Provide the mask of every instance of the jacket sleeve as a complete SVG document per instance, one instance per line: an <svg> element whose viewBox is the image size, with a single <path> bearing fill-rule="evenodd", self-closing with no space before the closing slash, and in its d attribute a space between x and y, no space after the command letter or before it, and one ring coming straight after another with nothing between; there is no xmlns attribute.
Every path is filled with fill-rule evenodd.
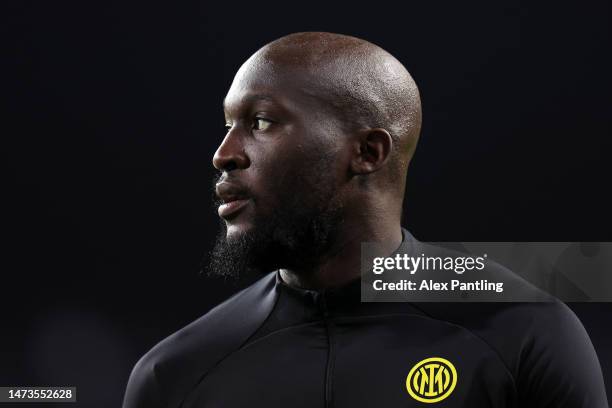
<svg viewBox="0 0 612 408"><path fill-rule="evenodd" d="M134 367L130 376L124 398L123 404L123 408L167 408L167 404L164 401L160 388L157 374L156 373L156 363L149 353L141 358Z"/></svg>
<svg viewBox="0 0 612 408"><path fill-rule="evenodd" d="M585 329L574 313L563 303L557 301L543 306L534 321L533 334L523 347L518 379L520 407L547 408L608 408L608 403L601 368L593 346Z"/></svg>

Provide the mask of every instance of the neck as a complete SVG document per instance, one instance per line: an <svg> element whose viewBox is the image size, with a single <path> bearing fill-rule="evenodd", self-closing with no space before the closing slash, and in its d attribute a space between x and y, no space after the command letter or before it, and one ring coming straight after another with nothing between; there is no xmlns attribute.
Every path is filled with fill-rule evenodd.
<svg viewBox="0 0 612 408"><path fill-rule="evenodd" d="M313 270L281 269L280 274L284 282L291 286L305 289L318 290L334 287L341 286L359 277L361 273L361 242L379 242L388 247L383 249L391 253L399 247L402 241L402 234L399 220L384 220L377 217L370 217L366 223L345 223L338 233L335 243L325 256L323 261Z"/></svg>

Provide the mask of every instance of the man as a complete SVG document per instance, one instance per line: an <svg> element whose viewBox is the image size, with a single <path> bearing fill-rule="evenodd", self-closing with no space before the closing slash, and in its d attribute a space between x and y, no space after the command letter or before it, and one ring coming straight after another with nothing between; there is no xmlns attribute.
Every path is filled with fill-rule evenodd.
<svg viewBox="0 0 612 408"><path fill-rule="evenodd" d="M252 269L264 273L264 277L156 346L137 363L130 378L123 408L262 407L417 407L429 402L447 407L607 407L601 371L589 338L577 318L561 302L537 303L462 304L360 303L360 243L381 242L389 253L406 244L417 242L400 224L407 169L417 143L422 121L418 88L402 64L381 48L357 38L327 33L297 33L278 39L256 52L239 70L224 101L227 132L212 161L221 174L216 186L223 229L212 255L211 267L215 274L236 275Z"/></svg>

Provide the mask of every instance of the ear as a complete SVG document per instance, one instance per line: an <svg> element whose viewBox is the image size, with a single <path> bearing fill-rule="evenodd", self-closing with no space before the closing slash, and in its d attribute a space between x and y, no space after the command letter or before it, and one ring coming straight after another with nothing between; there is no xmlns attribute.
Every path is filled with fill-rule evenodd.
<svg viewBox="0 0 612 408"><path fill-rule="evenodd" d="M382 168L388 160L393 146L393 140L388 131L382 128L376 128L372 129L366 129L361 132L355 143L354 155L350 163L351 171L355 174L366 174L375 172Z"/></svg>

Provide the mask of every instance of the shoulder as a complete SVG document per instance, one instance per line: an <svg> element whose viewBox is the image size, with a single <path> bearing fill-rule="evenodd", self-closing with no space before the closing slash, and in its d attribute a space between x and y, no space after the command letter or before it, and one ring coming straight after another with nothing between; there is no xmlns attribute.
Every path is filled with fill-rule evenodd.
<svg viewBox="0 0 612 408"><path fill-rule="evenodd" d="M607 407L607 400L601 367L591 341L583 325L573 311L566 305L559 301L534 304L524 308L523 316L530 314L523 330L525 334L521 344L520 364L517 375L520 394L523 401L538 401L538 406L573 407Z"/></svg>
<svg viewBox="0 0 612 408"><path fill-rule="evenodd" d="M458 325L479 338L499 357L513 377L523 406L588 407L607 407L606 396L600 364L587 332L578 318L568 306L554 298L547 302L451 303L421 303L417 305L428 317Z"/></svg>
<svg viewBox="0 0 612 408"><path fill-rule="evenodd" d="M124 402L124 408L140 408L175 407L179 405L185 394L197 384L206 373L225 357L238 349L265 320L274 306L276 298L274 273L271 273L217 306L201 317L160 342L144 355L135 365L130 376Z"/></svg>

